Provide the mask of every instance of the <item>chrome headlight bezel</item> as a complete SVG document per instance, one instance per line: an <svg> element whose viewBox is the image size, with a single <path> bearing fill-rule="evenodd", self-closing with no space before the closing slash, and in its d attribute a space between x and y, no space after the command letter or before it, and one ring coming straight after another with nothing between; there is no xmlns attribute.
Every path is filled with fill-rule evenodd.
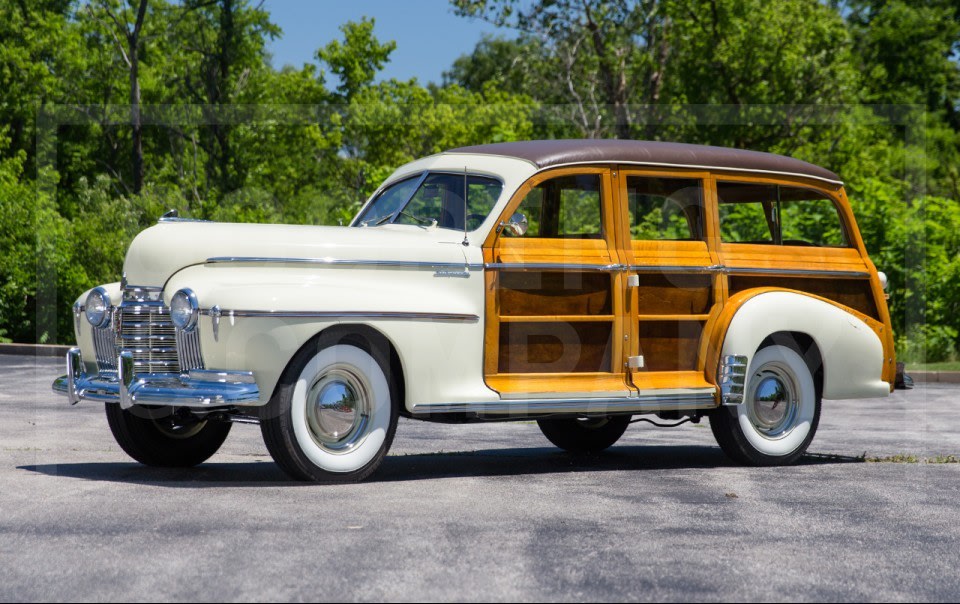
<svg viewBox="0 0 960 604"><path fill-rule="evenodd" d="M190 288L184 288L177 291L171 299L170 308L170 317L176 329L188 333L194 331L198 325L199 315L199 305L195 294Z"/></svg>
<svg viewBox="0 0 960 604"><path fill-rule="evenodd" d="M110 323L112 302L106 289L102 287L96 287L91 290L86 299L84 305L84 313L89 324L96 328L102 329L107 327Z"/></svg>

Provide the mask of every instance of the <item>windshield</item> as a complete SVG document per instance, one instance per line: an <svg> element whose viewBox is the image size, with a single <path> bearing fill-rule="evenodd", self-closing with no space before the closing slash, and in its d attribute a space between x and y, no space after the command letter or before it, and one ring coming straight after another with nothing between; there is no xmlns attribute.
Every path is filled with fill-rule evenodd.
<svg viewBox="0 0 960 604"><path fill-rule="evenodd" d="M426 226L436 226L447 229L464 230L464 174L429 173L397 182L384 189L363 212L355 224L359 226L376 226L390 223ZM495 179L472 175L467 175L467 230L473 230L479 227L493 208L502 190L502 184Z"/></svg>

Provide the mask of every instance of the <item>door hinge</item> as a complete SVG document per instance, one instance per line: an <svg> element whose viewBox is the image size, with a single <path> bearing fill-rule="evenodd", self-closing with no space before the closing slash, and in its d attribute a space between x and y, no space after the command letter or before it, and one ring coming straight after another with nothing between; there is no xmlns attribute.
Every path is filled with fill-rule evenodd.
<svg viewBox="0 0 960 604"><path fill-rule="evenodd" d="M643 354L638 356L632 356L628 357L627 365L629 369L641 369L645 367L645 363Z"/></svg>
<svg viewBox="0 0 960 604"><path fill-rule="evenodd" d="M640 282L639 275L634 274L628 276L627 281L627 287L640 287Z"/></svg>

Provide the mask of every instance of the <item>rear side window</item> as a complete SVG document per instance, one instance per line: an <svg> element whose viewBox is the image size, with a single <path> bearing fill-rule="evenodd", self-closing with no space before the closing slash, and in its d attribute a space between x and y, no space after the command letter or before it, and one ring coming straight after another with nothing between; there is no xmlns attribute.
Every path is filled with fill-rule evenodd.
<svg viewBox="0 0 960 604"><path fill-rule="evenodd" d="M626 180L631 237L635 240L669 240L678 241L703 240L702 215L702 181L698 179L668 178L637 176L627 176Z"/></svg>
<svg viewBox="0 0 960 604"><path fill-rule="evenodd" d="M820 192L800 187L730 182L717 182L719 207L721 240L732 243L772 244L790 246L846 247L850 244L839 213L834 201Z"/></svg>
<svg viewBox="0 0 960 604"><path fill-rule="evenodd" d="M599 174L583 174L560 177L544 181L531 190L523 200L516 211L527 217L529 227L523 238L602 239L603 235L601 212L601 183ZM503 234L508 237L512 236L507 230Z"/></svg>
<svg viewBox="0 0 960 604"><path fill-rule="evenodd" d="M780 219L783 245L793 245L827 247L848 247L849 243L837 207L831 199L818 192L798 187L780 187Z"/></svg>

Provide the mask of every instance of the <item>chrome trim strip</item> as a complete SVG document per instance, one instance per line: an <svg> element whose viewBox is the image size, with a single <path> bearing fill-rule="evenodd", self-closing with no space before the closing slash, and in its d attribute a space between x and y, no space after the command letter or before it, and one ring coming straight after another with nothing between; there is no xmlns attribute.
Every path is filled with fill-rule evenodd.
<svg viewBox="0 0 960 604"><path fill-rule="evenodd" d="M714 408L717 406L714 388L704 388L697 391L679 394L645 394L633 397L568 399L507 399L496 401L471 403L429 404L414 405L410 412L423 415L461 413L484 415L536 415L560 413L595 414L601 415L613 413L648 412L667 410L688 410Z"/></svg>
<svg viewBox="0 0 960 604"><path fill-rule="evenodd" d="M248 384L255 383L254 373L250 371L229 371L213 370L195 369L189 371L187 375L190 380L219 383L225 383L238 384L243 383Z"/></svg>
<svg viewBox="0 0 960 604"><path fill-rule="evenodd" d="M409 312L377 312L355 311L277 311L255 310L221 310L219 317L298 318L345 319L421 320L430 321L479 322L479 316L472 314L443 313ZM213 309L209 309L206 313L212 316Z"/></svg>
<svg viewBox="0 0 960 604"><path fill-rule="evenodd" d="M672 168L691 169L713 172L737 172L775 176L784 176L802 178L815 180L838 186L843 186L843 181L834 180L823 177L806 174L783 171L712 166L692 164L678 164L662 162L636 162L614 161L593 161L571 162L544 167L537 170L534 174L565 167L589 165L614 165Z"/></svg>
<svg viewBox="0 0 960 604"><path fill-rule="evenodd" d="M723 265L696 266L663 265L630 265L625 269L629 272L648 273L679 273L706 274L721 273L724 269Z"/></svg>
<svg viewBox="0 0 960 604"><path fill-rule="evenodd" d="M482 269L484 265L461 262L426 262L382 260L349 260L330 258L260 257L248 257L233 256L229 257L211 257L206 260L206 264L235 263L270 263L293 264L314 264L336 266L388 267L395 268L442 269L478 270Z"/></svg>
<svg viewBox="0 0 960 604"><path fill-rule="evenodd" d="M816 276L847 278L869 278L871 273L860 271L826 270L814 269L794 269L772 268L723 267L723 272L730 275L754 275L752 274L769 275Z"/></svg>
<svg viewBox="0 0 960 604"><path fill-rule="evenodd" d="M617 264L595 265L554 263L486 263L482 267L489 270L558 270L592 272L620 272L627 269L627 265Z"/></svg>

